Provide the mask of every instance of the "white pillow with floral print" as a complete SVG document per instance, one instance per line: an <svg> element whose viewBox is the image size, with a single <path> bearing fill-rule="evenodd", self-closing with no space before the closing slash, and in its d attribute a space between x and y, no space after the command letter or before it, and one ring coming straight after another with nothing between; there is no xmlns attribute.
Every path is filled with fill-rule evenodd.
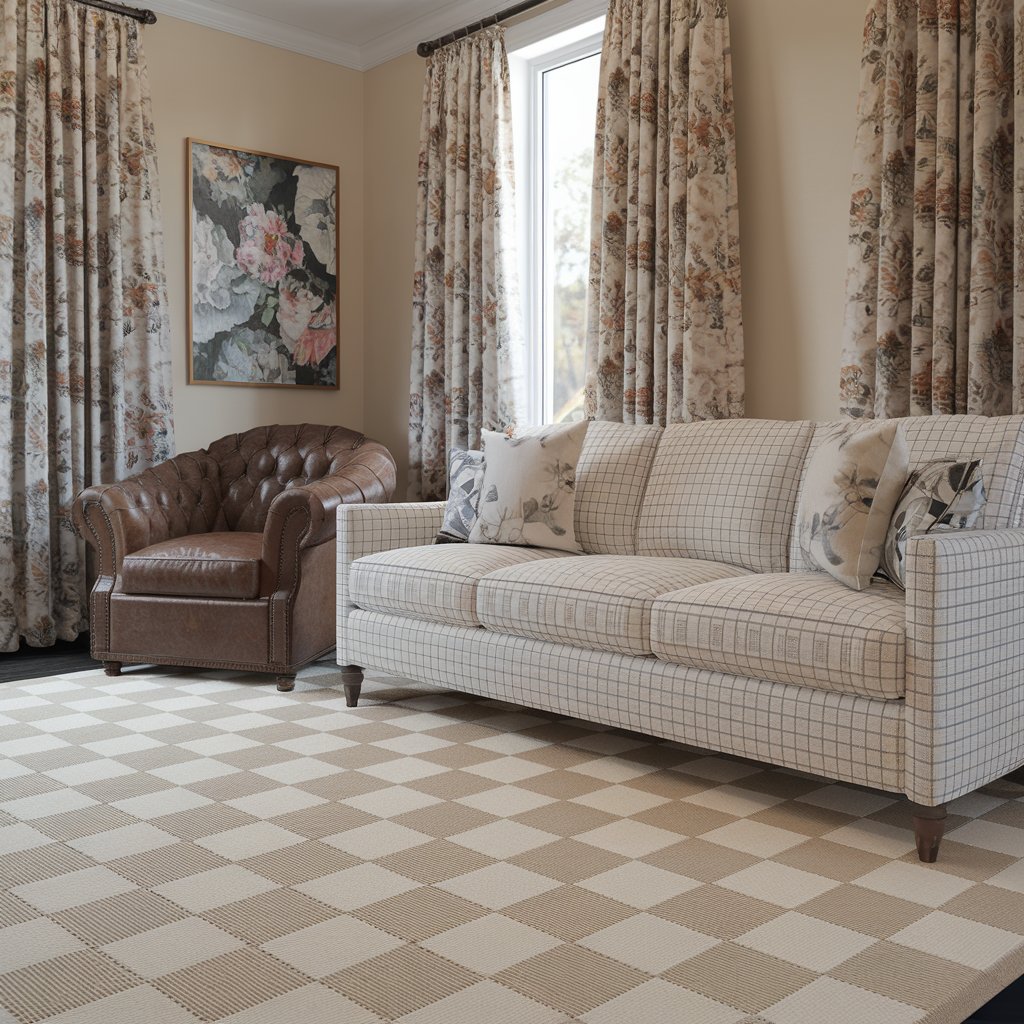
<svg viewBox="0 0 1024 1024"><path fill-rule="evenodd" d="M587 428L586 422L563 426L544 427L512 437L489 431L483 431L484 472L476 522L468 540L475 543L544 547L579 553L581 549L574 532L574 515L576 470Z"/></svg>
<svg viewBox="0 0 1024 1024"><path fill-rule="evenodd" d="M884 421L867 427L836 425L824 429L825 436L810 458L805 472L797 525L801 549L808 562L855 590L866 590L881 562L887 529L908 477L909 457L906 443L896 421Z"/></svg>

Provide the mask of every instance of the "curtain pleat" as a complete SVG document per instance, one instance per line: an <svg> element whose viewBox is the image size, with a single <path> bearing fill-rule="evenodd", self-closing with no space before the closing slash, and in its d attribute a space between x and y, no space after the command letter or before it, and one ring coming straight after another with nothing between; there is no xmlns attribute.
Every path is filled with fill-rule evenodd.
<svg viewBox="0 0 1024 1024"><path fill-rule="evenodd" d="M729 25L725 0L612 0L606 22L601 64L595 147L587 347L587 413L591 418L636 423L665 423L744 415L744 369L736 166Z"/></svg>
<svg viewBox="0 0 1024 1024"><path fill-rule="evenodd" d="M974 413L993 415L1024 411L1024 280L1021 257L1023 168L1020 112L1024 87L1024 0L964 0L958 3L871 0L865 25L850 221L850 247L840 393L843 414L860 417Z"/></svg>
<svg viewBox="0 0 1024 1024"><path fill-rule="evenodd" d="M0 651L16 650L22 637L34 647L72 639L87 626L87 588L84 543L74 532L69 512L76 493L88 484L116 480L173 455L169 330L156 158L147 74L137 22L66 0L0 0L0 449Z"/></svg>
<svg viewBox="0 0 1024 1024"><path fill-rule="evenodd" d="M409 434L410 456L409 496L411 500L443 498L446 492L448 451L452 448L479 448L482 429L502 430L515 423L522 400L521 333L516 250L512 122L508 65L503 31L495 28L442 48L428 59L424 92L418 182L418 219L414 286Z"/></svg>

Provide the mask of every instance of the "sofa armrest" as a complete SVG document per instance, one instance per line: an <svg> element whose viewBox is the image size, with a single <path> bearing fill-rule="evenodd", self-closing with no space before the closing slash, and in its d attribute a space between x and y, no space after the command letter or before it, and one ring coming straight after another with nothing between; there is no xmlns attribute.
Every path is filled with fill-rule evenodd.
<svg viewBox="0 0 1024 1024"><path fill-rule="evenodd" d="M357 559L372 554L407 547L420 546L432 543L442 525L445 502L428 502L424 503L399 503L384 505L340 505L337 510L337 581L338 663L344 665L349 663L345 645L345 625L351 606L348 596L348 581L350 565Z"/></svg>
<svg viewBox="0 0 1024 1024"><path fill-rule="evenodd" d="M909 540L907 562L907 594L906 791L912 800L929 806L944 803L1002 776L1024 763L1024 529L965 531L920 535Z"/></svg>

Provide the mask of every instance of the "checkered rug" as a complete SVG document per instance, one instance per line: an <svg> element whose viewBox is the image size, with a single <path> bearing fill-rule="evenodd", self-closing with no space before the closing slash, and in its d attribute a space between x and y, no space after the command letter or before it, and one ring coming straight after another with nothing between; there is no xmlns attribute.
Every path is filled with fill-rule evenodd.
<svg viewBox="0 0 1024 1024"><path fill-rule="evenodd" d="M181 1024L198 1020L253 1024L548 1024L581 1020L590 1024L954 1024L1024 971L1024 786L1005 782L956 802L938 865L918 864L904 808L889 796L464 695L369 681L359 709L346 709L332 665L305 671L294 694L281 694L254 678L136 671L114 680L92 672L0 687L0 1022L82 1024Z"/></svg>

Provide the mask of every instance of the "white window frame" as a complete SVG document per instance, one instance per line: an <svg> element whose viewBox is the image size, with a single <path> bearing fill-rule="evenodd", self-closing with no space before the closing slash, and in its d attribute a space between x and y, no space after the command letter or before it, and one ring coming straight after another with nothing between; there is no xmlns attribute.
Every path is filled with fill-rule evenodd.
<svg viewBox="0 0 1024 1024"><path fill-rule="evenodd" d="M551 14L564 12L558 30L542 36L543 26L525 23L532 28L532 36L518 40L508 39L512 77L517 179L517 201L519 224L519 254L525 348L524 365L527 422L532 425L542 424L553 416L553 347L548 341L553 333L551 283L545 280L547 263L546 229L549 213L544 204L544 164L543 141L545 103L544 74L601 52L604 19L595 19L595 0L577 0L565 7L574 8L574 14L561 8ZM605 4L602 0L598 13L604 14ZM511 48L519 41L518 52ZM596 116L595 110L585 116Z"/></svg>

